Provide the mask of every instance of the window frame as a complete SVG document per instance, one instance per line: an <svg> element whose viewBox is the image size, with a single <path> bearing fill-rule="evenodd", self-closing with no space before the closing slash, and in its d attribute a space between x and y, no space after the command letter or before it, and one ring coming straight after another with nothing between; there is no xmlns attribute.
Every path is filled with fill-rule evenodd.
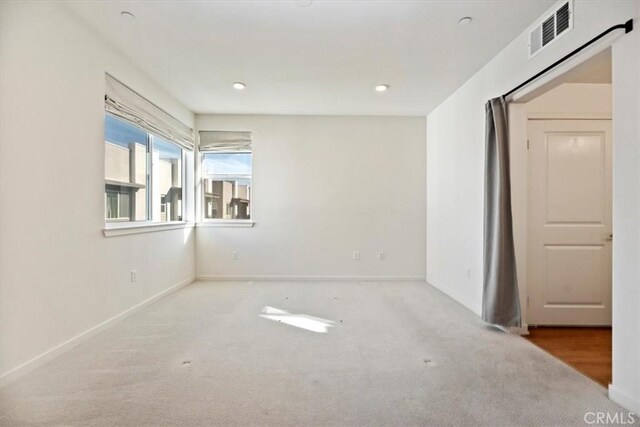
<svg viewBox="0 0 640 427"><path fill-rule="evenodd" d="M105 136L106 128L106 116L110 116L111 118L127 125L135 127L146 134L146 167L145 188L147 192L145 199L146 207L146 214L144 220L120 219L109 219L106 217L107 209L107 193L105 172L103 174L103 197L104 201L103 212L103 217L104 225L103 232L106 237L124 234L129 234L136 229L145 229L147 231L155 231L163 226L171 228L181 228L187 225L186 217L187 213L187 153L193 153L175 142L152 133L140 126L107 111L104 111L103 121L105 129L103 132L103 144L115 144L106 140ZM159 138L174 145L180 149L181 155L181 190L182 194L181 207L181 220L169 221L154 220L153 179L153 155L155 138ZM156 217L161 217L160 212L158 212ZM103 160L106 162L106 155Z"/></svg>
<svg viewBox="0 0 640 427"><path fill-rule="evenodd" d="M186 223L186 188L187 182L186 163L186 153L190 151L182 147L178 144L168 139L147 132L150 139L149 150L148 156L150 165L148 177L150 191L148 196L150 207L150 213L148 221L152 224L175 224ZM182 220L172 221L153 221L153 187L153 178L151 174L153 170L153 156L154 138L159 138L176 146L181 152L181 190L182 194L181 207L181 216ZM157 214L161 217L161 209Z"/></svg>
<svg viewBox="0 0 640 427"><path fill-rule="evenodd" d="M120 191L116 191L111 189L105 189L105 215L108 210L109 204L109 196L115 196L116 206L116 210L119 216L120 215L121 205L121 198L124 194L129 197L128 205L129 215L125 217L123 216L112 217L110 218L105 217L105 221L108 223L123 223L134 222L131 219L131 193L125 193Z"/></svg>
<svg viewBox="0 0 640 427"><path fill-rule="evenodd" d="M200 189L198 198L200 203L198 227L252 227L255 223L253 212L253 177L254 173L253 160L253 149L249 150L233 151L199 152L199 157L198 162L200 174L199 179L199 185ZM250 219L215 218L206 218L206 201L204 179L215 179L213 178L244 179L248 179L251 187L250 204ZM251 174L208 174L204 173L204 161L207 154L251 154ZM221 210L227 208L222 205Z"/></svg>

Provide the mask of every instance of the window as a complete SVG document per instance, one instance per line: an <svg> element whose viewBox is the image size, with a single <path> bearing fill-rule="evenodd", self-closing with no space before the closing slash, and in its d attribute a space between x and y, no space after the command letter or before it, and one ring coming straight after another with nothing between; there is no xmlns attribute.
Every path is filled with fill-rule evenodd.
<svg viewBox="0 0 640 427"><path fill-rule="evenodd" d="M240 131L200 131L199 149L201 153L202 167L202 200L203 209L202 216L204 220L251 220L252 178L252 132Z"/></svg>
<svg viewBox="0 0 640 427"><path fill-rule="evenodd" d="M194 150L194 131L135 91L108 74L105 77L105 129L104 133L105 149L105 220L106 224L119 222L138 223L157 223L183 221L185 206L183 191L185 176L185 154Z"/></svg>
<svg viewBox="0 0 640 427"><path fill-rule="evenodd" d="M124 120L105 114L105 222L130 222L151 221L156 222L183 221L183 149L172 142L149 133Z"/></svg>
<svg viewBox="0 0 640 427"><path fill-rule="evenodd" d="M182 201L183 173L183 150L176 145L168 141L158 137L153 137L153 184L152 188L153 196L153 203L158 205L156 210L158 217L153 220L164 222L169 221L182 221L183 216Z"/></svg>
<svg viewBox="0 0 640 427"><path fill-rule="evenodd" d="M203 181L204 219L243 219L247 220L251 218L250 204L251 198L252 153L216 153L203 153Z"/></svg>
<svg viewBox="0 0 640 427"><path fill-rule="evenodd" d="M130 209L130 201L131 197L130 194L116 191L112 191L106 190L106 210L107 208L106 216L107 220L116 221L130 221L132 216Z"/></svg>
<svg viewBox="0 0 640 427"><path fill-rule="evenodd" d="M107 222L124 221L148 221L148 176L147 172L148 160L149 138L148 134L137 127L126 122L117 119L107 114L105 118L105 184L106 210L105 217Z"/></svg>

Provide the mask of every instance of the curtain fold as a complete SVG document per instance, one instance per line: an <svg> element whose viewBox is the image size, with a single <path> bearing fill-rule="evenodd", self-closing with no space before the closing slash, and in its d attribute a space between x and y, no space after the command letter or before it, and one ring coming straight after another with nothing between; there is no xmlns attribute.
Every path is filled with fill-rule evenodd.
<svg viewBox="0 0 640 427"><path fill-rule="evenodd" d="M504 327L521 327L521 315L516 268L511 205L509 144L505 98L494 98L487 102L485 107L486 113L484 218L484 272L482 318L487 323Z"/></svg>

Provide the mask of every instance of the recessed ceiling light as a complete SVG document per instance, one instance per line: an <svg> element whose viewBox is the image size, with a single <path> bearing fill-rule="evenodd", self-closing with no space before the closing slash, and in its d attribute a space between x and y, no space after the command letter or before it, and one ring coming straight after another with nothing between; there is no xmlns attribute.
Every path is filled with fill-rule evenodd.
<svg viewBox="0 0 640 427"><path fill-rule="evenodd" d="M386 84L380 84L375 87L375 90L378 92L384 92L388 90L390 86Z"/></svg>
<svg viewBox="0 0 640 427"><path fill-rule="evenodd" d="M121 17L129 21L132 21L136 19L135 15L132 13L128 11L121 11Z"/></svg>
<svg viewBox="0 0 640 427"><path fill-rule="evenodd" d="M463 26L467 25L471 23L472 19L471 17L463 17L458 21L458 25Z"/></svg>
<svg viewBox="0 0 640 427"><path fill-rule="evenodd" d="M237 90L242 90L246 88L246 85L244 83L240 82L234 82L233 84L233 88Z"/></svg>

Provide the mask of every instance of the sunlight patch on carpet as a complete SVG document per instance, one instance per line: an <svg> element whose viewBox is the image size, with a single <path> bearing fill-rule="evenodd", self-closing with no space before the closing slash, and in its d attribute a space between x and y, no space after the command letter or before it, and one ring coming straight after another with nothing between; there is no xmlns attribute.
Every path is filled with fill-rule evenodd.
<svg viewBox="0 0 640 427"><path fill-rule="evenodd" d="M305 314L293 314L283 310L268 306L265 306L259 316L263 318L314 332L319 333L328 333L329 328L333 327L336 322L331 320L316 317Z"/></svg>

